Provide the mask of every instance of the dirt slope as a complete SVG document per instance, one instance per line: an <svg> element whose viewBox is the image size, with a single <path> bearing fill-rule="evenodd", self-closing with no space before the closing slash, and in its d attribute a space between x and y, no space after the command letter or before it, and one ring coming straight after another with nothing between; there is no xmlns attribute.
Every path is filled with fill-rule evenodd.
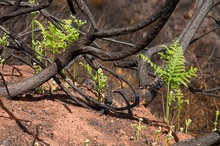
<svg viewBox="0 0 220 146"><path fill-rule="evenodd" d="M135 108L133 112L134 114L133 118L125 115L108 113L110 114L100 116L100 112L79 107L69 103L66 95L60 91L54 93L54 95L46 95L48 94L40 95L31 93L15 98L11 101L4 97L0 98L0 144L2 143L6 146L9 142L11 146L24 145L30 146L39 143L40 145L63 146L68 146L83 145L85 139L90 139L89 145L93 145L102 146L100 145L110 146L114 145L117 146L121 145L125 146L134 145L164 145L165 140L168 130L171 128L153 116L148 110L148 109L142 106ZM13 81L17 81L32 75L33 70L26 66L6 66L1 71L8 82L11 77L11 71L16 68L14 72ZM143 125L147 127L141 131L141 137L138 142L135 135L136 129L130 125L138 123L139 117L144 118ZM156 139L155 131L160 126L164 127L159 136L159 140L156 144ZM178 135L176 139L182 139L186 136ZM27 74L19 74L19 71L24 72ZM176 137L176 132L172 134Z"/></svg>

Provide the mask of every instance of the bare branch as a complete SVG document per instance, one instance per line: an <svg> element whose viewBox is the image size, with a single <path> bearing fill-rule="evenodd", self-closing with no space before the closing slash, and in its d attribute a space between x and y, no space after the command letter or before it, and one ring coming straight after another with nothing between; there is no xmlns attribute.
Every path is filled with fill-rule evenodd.
<svg viewBox="0 0 220 146"><path fill-rule="evenodd" d="M47 0L47 1L40 5L35 5L32 7L27 8L23 9L20 9L16 11L11 12L5 16L0 17L0 24L1 24L6 21L14 17L25 14L31 12L40 10L45 8L49 6L52 1L53 0Z"/></svg>
<svg viewBox="0 0 220 146"><path fill-rule="evenodd" d="M18 10L18 9L20 6L21 0L17 0L14 5L12 9L12 11L14 11Z"/></svg>
<svg viewBox="0 0 220 146"><path fill-rule="evenodd" d="M179 36L178 38L182 48L183 48L184 52L185 50L190 43L192 38L201 24L208 13L212 7L214 3L213 0L202 0L201 2L200 0L201 5L195 12L193 16L187 25Z"/></svg>
<svg viewBox="0 0 220 146"><path fill-rule="evenodd" d="M98 29L98 28L93 16L87 6L84 2L83 0L75 0L76 3L80 9L84 14L84 15L88 17L95 31L99 30Z"/></svg>
<svg viewBox="0 0 220 146"><path fill-rule="evenodd" d="M151 24L160 18L161 19L159 21L167 19L162 17L167 17L165 16L166 14L169 15L171 11L171 14L180 0L167 0L151 17L147 18L143 21L132 26L128 27L121 28L108 30L101 30L98 32L93 34L93 37L98 38L106 37L110 37L114 36L123 35L135 32L140 30Z"/></svg>

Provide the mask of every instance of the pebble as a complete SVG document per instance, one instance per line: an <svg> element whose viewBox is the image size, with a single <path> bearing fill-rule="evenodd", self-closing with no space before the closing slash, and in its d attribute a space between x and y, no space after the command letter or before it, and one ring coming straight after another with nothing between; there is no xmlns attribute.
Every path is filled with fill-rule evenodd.
<svg viewBox="0 0 220 146"><path fill-rule="evenodd" d="M27 125L30 126L31 124L30 120L29 122L28 120Z"/></svg>
<svg viewBox="0 0 220 146"><path fill-rule="evenodd" d="M134 140L134 137L132 136L131 135L130 140Z"/></svg>
<svg viewBox="0 0 220 146"><path fill-rule="evenodd" d="M10 141L8 140L3 140L2 144L0 146L10 146Z"/></svg>

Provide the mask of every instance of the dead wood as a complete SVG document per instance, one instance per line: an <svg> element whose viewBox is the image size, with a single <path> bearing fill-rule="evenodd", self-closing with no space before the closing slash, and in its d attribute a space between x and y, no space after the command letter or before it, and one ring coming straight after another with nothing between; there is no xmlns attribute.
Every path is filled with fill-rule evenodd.
<svg viewBox="0 0 220 146"><path fill-rule="evenodd" d="M195 138L188 140L179 142L172 145L173 146L199 146L197 145L202 146L210 146L219 145L220 143L220 131L218 130L219 131L215 131L202 136L197 138Z"/></svg>

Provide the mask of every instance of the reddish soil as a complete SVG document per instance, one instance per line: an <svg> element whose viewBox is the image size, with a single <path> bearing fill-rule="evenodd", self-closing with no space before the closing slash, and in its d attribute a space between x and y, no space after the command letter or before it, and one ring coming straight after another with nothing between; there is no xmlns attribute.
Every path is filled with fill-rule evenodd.
<svg viewBox="0 0 220 146"><path fill-rule="evenodd" d="M125 146L161 145L165 145L165 141L167 133L170 129L173 131L170 127L153 116L148 109L142 106L135 108L133 112L134 114L133 118L122 114L115 114L111 113L100 116L100 112L87 109L73 105L68 103L67 96L60 91L50 95L46 94L42 95L34 94L33 93L20 96L12 99L12 101L4 97L0 98L0 145L2 142L4 146L8 146L7 143L10 143L11 146L24 145L30 146L39 144L40 145L63 146L67 146L84 145L84 140L89 139L89 145L106 146ZM34 71L26 66L13 66L19 69L14 71L13 82L14 82L32 75ZM136 129L131 125L139 122L138 121L139 117L144 119L142 125L147 126L141 132L141 136L138 142L135 135ZM12 66L5 66L3 70L1 70L6 80L9 81L11 72L13 68ZM191 135L179 134L173 132L175 139L183 140L191 138ZM155 131L160 126L162 127L162 131L159 135L159 139L157 143ZM25 72L25 74L19 74L18 71ZM172 139L169 144L176 142Z"/></svg>

